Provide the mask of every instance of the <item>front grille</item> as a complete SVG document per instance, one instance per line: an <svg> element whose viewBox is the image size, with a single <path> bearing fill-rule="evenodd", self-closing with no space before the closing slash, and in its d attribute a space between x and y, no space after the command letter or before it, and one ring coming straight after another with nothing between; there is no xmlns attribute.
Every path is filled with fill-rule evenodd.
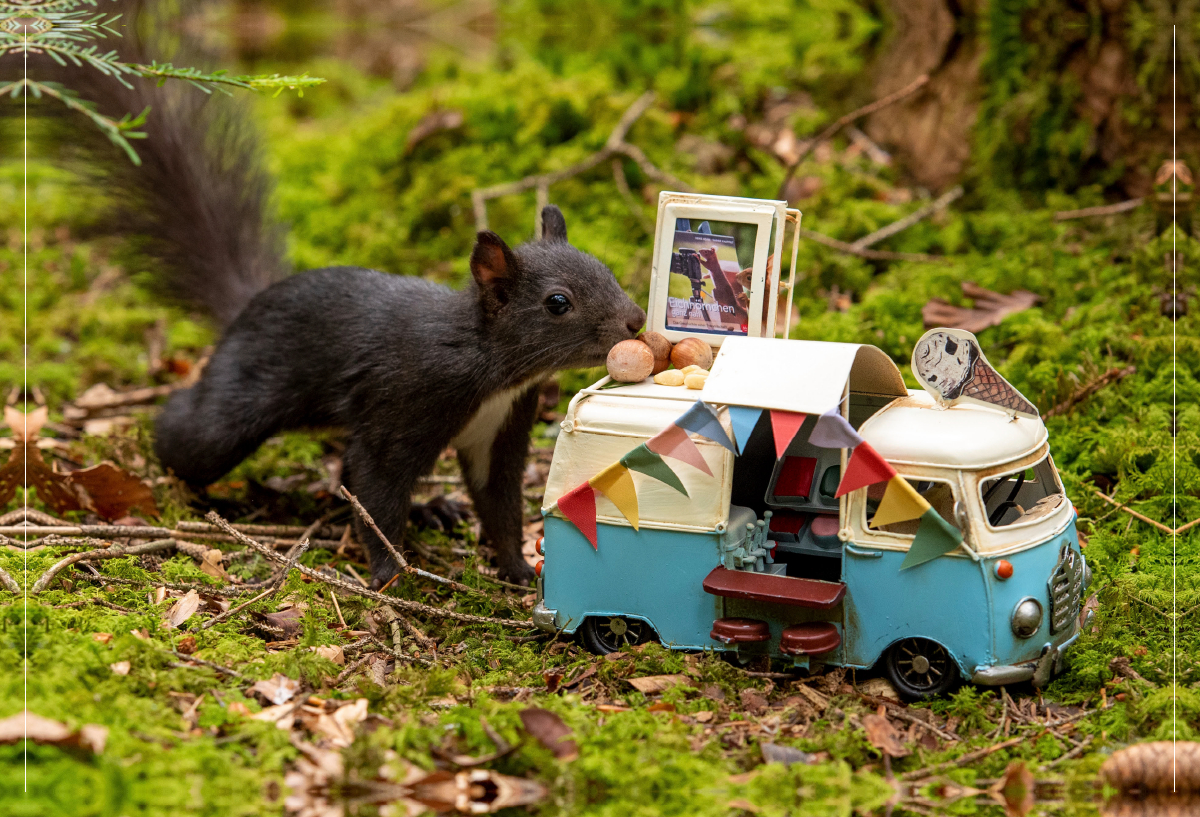
<svg viewBox="0 0 1200 817"><path fill-rule="evenodd" d="M1083 581L1083 568L1082 559L1068 544L1064 544L1060 551L1058 562L1052 573L1048 583L1050 603L1050 631L1052 635L1068 628L1073 620L1079 615Z"/></svg>

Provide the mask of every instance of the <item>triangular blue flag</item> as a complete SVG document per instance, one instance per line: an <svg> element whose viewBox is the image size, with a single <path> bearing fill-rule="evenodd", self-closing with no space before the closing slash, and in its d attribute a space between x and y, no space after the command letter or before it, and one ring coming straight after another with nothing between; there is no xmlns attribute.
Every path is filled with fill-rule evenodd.
<svg viewBox="0 0 1200 817"><path fill-rule="evenodd" d="M839 407L835 405L832 409L821 415L809 437L808 442L812 445L825 448L853 448L862 443L863 439L840 413Z"/></svg>
<svg viewBox="0 0 1200 817"><path fill-rule="evenodd" d="M675 421L675 425L687 431L697 434L721 445L736 454L736 448L721 425L715 411L701 400L697 400L686 412Z"/></svg>
<svg viewBox="0 0 1200 817"><path fill-rule="evenodd" d="M737 447L737 454L742 454L749 439L762 413L762 409L758 408L738 406L729 406L728 410Z"/></svg>

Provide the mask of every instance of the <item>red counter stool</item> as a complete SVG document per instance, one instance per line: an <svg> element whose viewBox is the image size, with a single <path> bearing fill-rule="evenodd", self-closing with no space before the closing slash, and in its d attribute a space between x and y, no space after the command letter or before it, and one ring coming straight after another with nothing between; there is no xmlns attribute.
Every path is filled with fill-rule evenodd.
<svg viewBox="0 0 1200 817"><path fill-rule="evenodd" d="M770 633L767 623L760 620L745 618L722 618L714 621L710 637L727 645L764 642L770 640Z"/></svg>
<svg viewBox="0 0 1200 817"><path fill-rule="evenodd" d="M788 626L783 630L780 645L781 652L788 655L799 656L820 655L833 650L840 645L840 634L832 622L807 622Z"/></svg>

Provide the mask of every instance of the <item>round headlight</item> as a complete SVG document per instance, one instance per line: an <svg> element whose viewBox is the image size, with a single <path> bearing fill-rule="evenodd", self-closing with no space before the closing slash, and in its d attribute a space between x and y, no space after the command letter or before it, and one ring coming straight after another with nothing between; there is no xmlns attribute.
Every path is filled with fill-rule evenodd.
<svg viewBox="0 0 1200 817"><path fill-rule="evenodd" d="M1043 613L1041 604L1030 596L1017 603L1011 618L1011 624L1014 634L1021 638L1028 638L1037 632L1040 627Z"/></svg>

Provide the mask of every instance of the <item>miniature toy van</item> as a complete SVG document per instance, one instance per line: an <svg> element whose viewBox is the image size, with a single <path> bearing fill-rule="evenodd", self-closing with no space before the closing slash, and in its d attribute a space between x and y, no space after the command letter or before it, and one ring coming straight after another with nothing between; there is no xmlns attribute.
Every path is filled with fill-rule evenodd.
<svg viewBox="0 0 1200 817"><path fill-rule="evenodd" d="M1080 631L1080 601L1091 576L1078 546L1074 514L1050 456L1046 429L1032 406L990 368L968 332L933 330L918 342L913 368L924 389L908 390L894 361L875 346L773 338L775 289L765 273L780 244L771 252L727 247L731 264L748 262L750 292L740 316L763 316L729 332L697 313L675 336L720 338L719 352L702 390L646 382L619 385L606 378L576 394L560 427L545 495L535 623L544 630L578 635L589 650L603 654L653 638L672 649L725 651L741 662L766 655L809 670L822 664L867 669L879 664L900 693L914 699L942 694L962 679L985 685L1049 682ZM757 222L749 237L770 242L796 214L781 203L688 196L687 225L670 208L676 194L663 194L657 241L670 241L675 256L697 220L729 223L756 207L779 222ZM669 432L699 455L652 478L644 467L623 495L611 481L596 481L630 456ZM562 508L590 480L598 485L583 521ZM662 298L670 289L657 280L651 299L651 329L671 318ZM700 435L677 431L684 417L702 416L712 421ZM707 304L704 285L694 300L686 288L677 297L694 306ZM655 271L684 267L663 252ZM916 560L928 547L928 530L942 543ZM907 503L916 509L907 515L894 511Z"/></svg>

